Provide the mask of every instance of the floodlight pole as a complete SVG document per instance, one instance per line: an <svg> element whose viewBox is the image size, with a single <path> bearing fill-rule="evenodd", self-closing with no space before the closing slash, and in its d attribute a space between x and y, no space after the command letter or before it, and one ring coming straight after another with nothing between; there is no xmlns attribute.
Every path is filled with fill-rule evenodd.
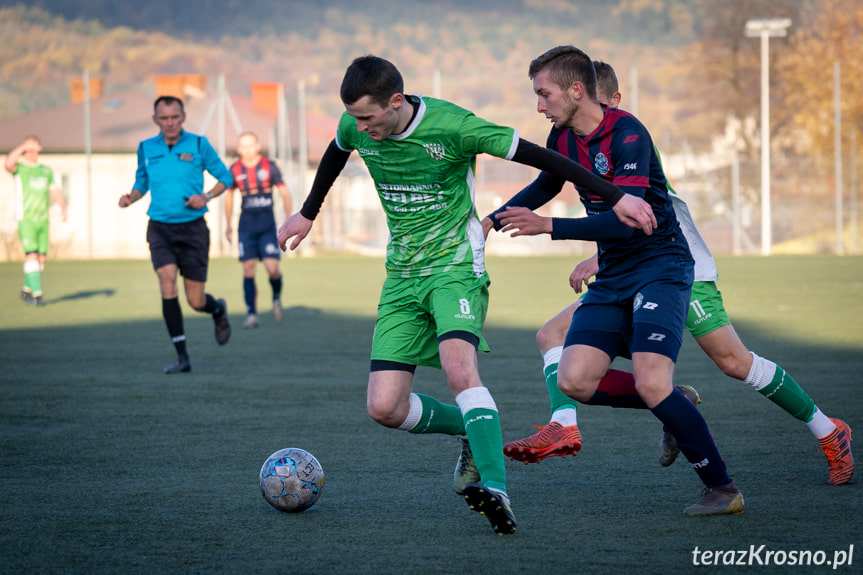
<svg viewBox="0 0 863 575"><path fill-rule="evenodd" d="M761 216L762 238L762 255L770 255L772 241L771 232L770 179L770 138L769 105L769 37L783 37L787 35L786 28L791 25L791 20L786 18L774 18L772 19L751 19L746 22L745 32L747 37L760 37L761 41Z"/></svg>
<svg viewBox="0 0 863 575"><path fill-rule="evenodd" d="M88 229L88 255L89 259L93 259L94 255L94 249L93 204L92 179L92 157L91 128L90 81L89 72L86 68L83 72L83 91L84 96L83 103L84 127L84 143L86 174L86 182L88 213L87 217Z"/></svg>
<svg viewBox="0 0 863 575"><path fill-rule="evenodd" d="M850 222L849 227L851 242L850 253L854 254L858 254L858 225L857 221L858 217L857 178L857 165L856 160L857 156L856 145L856 130L852 128L850 132L850 180L849 184L850 190Z"/></svg>

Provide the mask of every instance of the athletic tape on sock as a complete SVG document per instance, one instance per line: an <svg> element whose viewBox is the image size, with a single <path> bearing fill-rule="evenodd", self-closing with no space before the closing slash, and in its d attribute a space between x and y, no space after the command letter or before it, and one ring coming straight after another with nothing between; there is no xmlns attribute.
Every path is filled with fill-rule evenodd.
<svg viewBox="0 0 863 575"><path fill-rule="evenodd" d="M488 388L481 386L467 389L457 395L455 400L463 415L474 409L485 409L497 412L498 410Z"/></svg>
<svg viewBox="0 0 863 575"><path fill-rule="evenodd" d="M26 260L23 265L23 270L25 274L27 274L41 271L40 263L36 260Z"/></svg>
<svg viewBox="0 0 863 575"><path fill-rule="evenodd" d="M760 390L772 382L777 367L775 363L759 356L753 352L749 351L753 358L753 362L749 373L744 382L752 387L756 390Z"/></svg>
<svg viewBox="0 0 863 575"><path fill-rule="evenodd" d="M563 348L562 346L558 346L550 349L543 355L544 369L551 365L559 362L562 355Z"/></svg>
<svg viewBox="0 0 863 575"><path fill-rule="evenodd" d="M423 409L421 400L417 394L411 393L409 397L409 406L410 404L409 412L405 420L397 429L401 430L409 431L415 428L421 418Z"/></svg>

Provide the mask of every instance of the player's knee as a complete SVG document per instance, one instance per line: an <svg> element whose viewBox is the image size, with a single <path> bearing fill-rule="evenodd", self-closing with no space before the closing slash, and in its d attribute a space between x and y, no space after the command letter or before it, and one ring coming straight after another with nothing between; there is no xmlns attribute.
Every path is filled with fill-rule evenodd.
<svg viewBox="0 0 863 575"><path fill-rule="evenodd" d="M265 258L263 261L265 269L268 275L270 280L276 280L280 278L281 274L280 270L278 266L278 260L270 258Z"/></svg>
<svg viewBox="0 0 863 575"><path fill-rule="evenodd" d="M23 266L24 273L27 274L33 273L41 271L40 265L37 259L25 259Z"/></svg>
<svg viewBox="0 0 863 575"><path fill-rule="evenodd" d="M178 298L179 294L177 288L175 284L171 286L161 286L160 291L163 299L173 299Z"/></svg>
<svg viewBox="0 0 863 575"><path fill-rule="evenodd" d="M538 347L542 350L546 350L558 346L562 346L564 342L566 333L561 331L557 325L551 321L549 321L538 330L536 336L536 340Z"/></svg>
<svg viewBox="0 0 863 575"><path fill-rule="evenodd" d="M723 356L715 359L715 363L724 374L732 378L740 380L745 380L749 372L751 365L751 357L747 352L744 357L739 357L735 355Z"/></svg>
<svg viewBox="0 0 863 575"><path fill-rule="evenodd" d="M567 396L580 402L586 402L592 397L596 389L596 385L591 385L591 383L584 378L580 377L576 374L562 374L558 371L558 389Z"/></svg>
<svg viewBox="0 0 863 575"><path fill-rule="evenodd" d="M206 305L206 298L197 298L187 295L187 302L194 310L199 311L203 311Z"/></svg>
<svg viewBox="0 0 863 575"><path fill-rule="evenodd" d="M541 350L548 349L553 338L551 336L550 331L548 328L548 323L541 328L537 331L536 336L536 341L538 346Z"/></svg>
<svg viewBox="0 0 863 575"><path fill-rule="evenodd" d="M478 374L475 370L467 369L461 366L457 366L446 369L446 375L449 386L454 395L456 395L469 388L478 384L479 380Z"/></svg>
<svg viewBox="0 0 863 575"><path fill-rule="evenodd" d="M367 412L371 419L382 426L390 428L398 428L404 422L405 416L400 416L397 410L392 406L377 402L367 401Z"/></svg>

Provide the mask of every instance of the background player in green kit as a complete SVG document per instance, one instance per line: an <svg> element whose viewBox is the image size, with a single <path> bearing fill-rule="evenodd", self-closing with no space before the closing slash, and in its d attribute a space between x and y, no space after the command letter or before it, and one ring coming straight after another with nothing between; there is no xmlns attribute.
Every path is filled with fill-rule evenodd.
<svg viewBox="0 0 863 575"><path fill-rule="evenodd" d="M22 299L29 304L39 306L44 305L41 282L41 273L44 267L49 247L49 208L51 199L60 206L63 222L67 219L66 203L60 188L55 182L53 172L50 168L38 162L42 146L37 136L28 136L23 142L9 153L5 161L5 169L15 177L17 198L16 205L16 215L19 223L18 230L20 241L25 254L24 268L25 282L21 292Z"/></svg>
<svg viewBox="0 0 863 575"><path fill-rule="evenodd" d="M440 433L466 437L454 476L454 490L463 495L472 509L486 515L497 534L514 533L516 526L507 493L500 426L496 405L488 389L481 382L477 367L477 349L489 350L481 333L487 309L489 279L484 266L484 238L474 205L475 155L485 153L547 170L583 184L609 199L621 221L650 233L656 222L648 205L634 196L629 196L562 156L520 139L516 130L492 124L446 101L405 94L401 75L393 64L374 55L356 58L345 73L340 94L345 107L334 139L323 156L311 190L301 210L290 217L278 231L279 247L294 249L306 238L328 191L355 149L361 155L374 181L391 232L386 259L387 276L381 294L372 346L366 408L371 418L383 426L418 433ZM410 392L417 365L443 368L457 405L446 404L431 397Z"/></svg>
<svg viewBox="0 0 863 575"><path fill-rule="evenodd" d="M695 274L686 328L703 350L725 374L747 384L795 418L804 422L815 437L828 462L828 482L832 485L847 484L854 474L854 463L851 451L851 430L843 420L827 418L808 395L782 367L748 350L737 335L726 312L721 294L716 284L718 273L712 254L697 228L686 204L667 183L668 192L678 220L695 261ZM505 453L512 458L530 463L555 455L573 455L579 450L569 448L565 441L577 433L576 402L558 392L556 382L556 365L574 309L579 305L578 300L546 323L537 333L537 341L545 359L545 369L553 411L551 422L531 437L505 444ZM621 99L616 74L609 64L595 60L598 101L610 108L617 108ZM631 373L612 370L601 385L620 402L626 402L629 395L635 393ZM597 270L597 260L595 255L576 266L570 277L570 285L579 294ZM673 435L664 430L660 442L659 464L669 467L681 452ZM690 393L685 393L692 401L698 401L698 394L689 388Z"/></svg>

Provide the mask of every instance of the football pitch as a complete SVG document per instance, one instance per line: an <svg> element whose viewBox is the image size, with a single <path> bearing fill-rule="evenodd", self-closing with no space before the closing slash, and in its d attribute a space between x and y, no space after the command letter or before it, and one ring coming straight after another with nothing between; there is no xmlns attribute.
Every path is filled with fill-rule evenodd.
<svg viewBox="0 0 863 575"><path fill-rule="evenodd" d="M283 260L285 319L277 325L269 313L269 286L259 265L258 285L261 326L245 331L240 263L229 259L212 260L207 292L227 299L234 331L226 347L215 344L212 319L183 305L193 372L181 375L161 374L175 356L162 318L157 281L148 261L49 262L43 280L47 306L28 307L17 298L23 278L20 262L0 263L0 573L211 573L422 574L774 572L863 572L862 442L857 442L858 476L849 486L828 486L825 460L808 429L744 384L722 375L687 333L674 379L699 389L704 414L732 476L745 495L746 511L740 516L686 518L681 511L700 497L701 483L682 458L668 469L657 463L660 424L649 412L586 406L578 411L584 446L578 456L530 465L507 461L508 485L518 523L517 534L501 537L450 488L459 448L458 440L444 435L413 435L376 426L365 413L365 391L375 307L384 272L381 259L328 255ZM863 257L808 256L760 257L719 257L720 287L736 330L750 349L786 368L828 416L845 419L863 440ZM522 438L547 421L549 409L534 332L573 298L566 282L576 257L490 258L491 296L486 335L493 352L480 355L480 371L500 410L504 441ZM257 473L268 455L286 446L303 448L318 457L326 476L322 498L300 515L277 512L261 498ZM440 371L419 368L414 389L450 402L452 398ZM805 557L813 558L810 566L788 566ZM721 566L730 559L752 565Z"/></svg>

